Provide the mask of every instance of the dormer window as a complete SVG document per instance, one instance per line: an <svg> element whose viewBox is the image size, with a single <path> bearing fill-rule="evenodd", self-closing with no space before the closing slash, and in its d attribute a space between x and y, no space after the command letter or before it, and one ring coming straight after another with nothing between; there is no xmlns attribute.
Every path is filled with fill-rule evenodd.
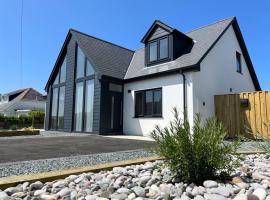
<svg viewBox="0 0 270 200"><path fill-rule="evenodd" d="M157 60L157 41L150 43L149 46L149 54L150 58L149 56L149 61L152 62Z"/></svg>
<svg viewBox="0 0 270 200"><path fill-rule="evenodd" d="M168 58L169 56L169 47L168 36L160 38L159 38L153 41L149 42L149 63L154 62L161 61Z"/></svg>
<svg viewBox="0 0 270 200"><path fill-rule="evenodd" d="M183 33L163 23L158 20L156 20L144 36L141 41L145 46L145 67L156 65L163 63L172 61L176 59L185 54L188 54L191 50L193 46L193 39L189 37Z"/></svg>
<svg viewBox="0 0 270 200"><path fill-rule="evenodd" d="M159 48L160 46L159 51L159 55L160 59L163 59L168 58L169 54L169 48L168 41L168 37L164 37L166 38L160 39L159 44L160 42Z"/></svg>

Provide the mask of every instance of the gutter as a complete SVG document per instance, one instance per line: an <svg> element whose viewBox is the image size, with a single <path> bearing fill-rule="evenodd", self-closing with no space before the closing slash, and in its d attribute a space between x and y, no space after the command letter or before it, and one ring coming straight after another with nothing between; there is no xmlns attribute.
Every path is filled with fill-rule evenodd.
<svg viewBox="0 0 270 200"><path fill-rule="evenodd" d="M184 121L186 121L187 117L187 109L186 94L186 77L182 70L180 70L180 74L182 75L183 83L183 107Z"/></svg>

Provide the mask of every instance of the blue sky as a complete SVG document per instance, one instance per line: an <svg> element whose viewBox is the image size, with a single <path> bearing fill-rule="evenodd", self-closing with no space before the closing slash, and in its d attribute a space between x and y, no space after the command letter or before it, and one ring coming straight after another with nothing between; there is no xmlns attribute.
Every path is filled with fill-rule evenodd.
<svg viewBox="0 0 270 200"><path fill-rule="evenodd" d="M155 19L159 19L183 32L232 16L236 16L237 18L262 88L265 90L270 90L270 52L269 48L270 44L270 0L264 0L258 1L234 0L212 1L206 0L202 1L196 0L168 0L164 1L154 0L135 0L137 1L120 0L24 0L23 27L23 50L22 61L23 71L21 74L20 55L20 26L21 4L22 0L0 0L0 94L23 87L33 87L42 92L50 74L69 28L74 28L87 33L123 46L132 49L136 49L142 47L140 40Z"/></svg>

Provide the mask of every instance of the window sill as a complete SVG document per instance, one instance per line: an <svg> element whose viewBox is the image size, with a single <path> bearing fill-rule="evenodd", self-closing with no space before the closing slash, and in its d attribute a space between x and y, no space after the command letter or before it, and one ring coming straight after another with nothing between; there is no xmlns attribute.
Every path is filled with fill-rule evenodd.
<svg viewBox="0 0 270 200"><path fill-rule="evenodd" d="M159 118L163 119L163 118L162 114L161 116L135 116L132 118Z"/></svg>
<svg viewBox="0 0 270 200"><path fill-rule="evenodd" d="M240 74L243 75L243 72L239 71L236 72Z"/></svg>
<svg viewBox="0 0 270 200"><path fill-rule="evenodd" d="M169 56L168 58L166 58L158 60L152 61L148 61L147 66L148 67L153 66L159 64L160 64L171 61L172 60Z"/></svg>

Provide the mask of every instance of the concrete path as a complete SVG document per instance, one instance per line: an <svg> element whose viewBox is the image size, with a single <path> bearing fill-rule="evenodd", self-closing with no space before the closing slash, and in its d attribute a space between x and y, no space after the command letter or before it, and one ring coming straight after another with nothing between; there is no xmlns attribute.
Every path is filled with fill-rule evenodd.
<svg viewBox="0 0 270 200"><path fill-rule="evenodd" d="M93 135L87 136L72 136L50 137L39 137L27 138L5 139L0 139L0 163L12 162L32 160L64 157L80 155L87 155L91 154L113 152L130 150L143 149L143 148L153 146L154 143L150 141L136 140L114 138L110 137L105 137Z"/></svg>

